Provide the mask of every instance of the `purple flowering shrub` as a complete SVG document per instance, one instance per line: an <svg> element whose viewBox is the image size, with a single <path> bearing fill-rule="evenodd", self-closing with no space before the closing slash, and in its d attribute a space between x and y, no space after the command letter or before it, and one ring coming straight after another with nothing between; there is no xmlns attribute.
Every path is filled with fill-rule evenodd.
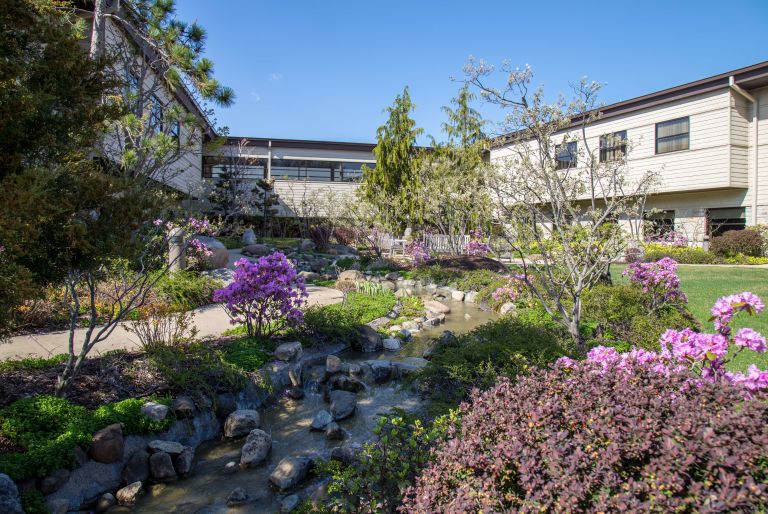
<svg viewBox="0 0 768 514"><path fill-rule="evenodd" d="M662 234L650 234L645 237L645 241L648 243L667 245L675 247L686 247L689 243L689 238L680 232L672 230Z"/></svg>
<svg viewBox="0 0 768 514"><path fill-rule="evenodd" d="M665 257L656 262L634 262L625 268L623 275L627 277L629 281L641 287L647 298L649 312L654 312L666 305L679 305L687 302L687 297L680 287L680 279L677 273L678 264L673 258Z"/></svg>
<svg viewBox="0 0 768 514"><path fill-rule="evenodd" d="M213 301L222 302L231 319L231 324L244 324L249 336L271 336L288 324L300 323L303 319L303 313L300 309L308 295L303 278L298 276L295 268L282 253L276 252L268 256L261 257L255 263L243 258L235 263L234 281L223 289L216 290Z"/></svg>
<svg viewBox="0 0 768 514"><path fill-rule="evenodd" d="M165 250L167 247L167 239L172 232L179 230L186 236L212 236L218 231L218 227L213 224L208 220L191 217L180 221L165 220L158 218L153 221L153 225L162 231L161 238L165 241L163 245ZM203 263L213 255L213 251L206 244L199 240L192 237L185 237L185 252L188 260L187 267L191 269L201 269L205 268Z"/></svg>
<svg viewBox="0 0 768 514"><path fill-rule="evenodd" d="M405 254L411 256L414 262L417 266L429 262L432 258L428 248L425 245L425 244L419 241L413 241L405 246Z"/></svg>
<svg viewBox="0 0 768 514"><path fill-rule="evenodd" d="M517 273L513 273L508 279L505 285L494 290L491 296L491 303L495 306L500 306L505 303L510 302L517 302L523 298L527 290L527 285L530 279L523 274Z"/></svg>
<svg viewBox="0 0 768 514"><path fill-rule="evenodd" d="M746 373L726 372L726 364L746 349L760 354L766 352L766 340L762 335L750 328L741 328L734 334L730 324L735 315L744 312L750 315L762 312L765 306L759 297L749 292L719 298L711 310L715 333L698 333L689 328L681 330L668 329L660 338L661 352L654 352L635 348L630 352L620 353L614 348L599 346L590 350L587 356L588 360L605 368L615 368L631 371L636 363L650 366L654 370L663 375L687 369L693 371L697 382L730 382L746 396L754 395L757 391L768 388L768 371L762 371L752 364ZM563 359L567 363L573 363L568 359Z"/></svg>
<svg viewBox="0 0 768 514"><path fill-rule="evenodd" d="M486 238L482 229L479 228L474 230L470 230L470 241L466 243L464 249L466 254L471 255L487 256L490 252L490 246L485 242Z"/></svg>
<svg viewBox="0 0 768 514"><path fill-rule="evenodd" d="M475 391L470 401L461 406L461 421L450 428L448 439L435 450L431 464L422 471L414 486L407 490L400 511L408 513L543 512L563 513L580 512L762 512L768 504L768 485L765 480L768 412L768 402L744 399L737 389L708 381L693 387L690 370L672 371L664 376L639 361L630 375L612 365L604 369L596 362L582 362L569 365L559 364L520 378L514 383L504 379L489 391Z"/></svg>

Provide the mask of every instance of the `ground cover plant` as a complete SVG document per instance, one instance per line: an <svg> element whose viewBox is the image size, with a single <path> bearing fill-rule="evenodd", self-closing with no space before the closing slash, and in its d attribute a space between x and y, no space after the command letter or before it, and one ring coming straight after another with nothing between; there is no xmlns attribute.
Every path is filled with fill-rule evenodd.
<svg viewBox="0 0 768 514"><path fill-rule="evenodd" d="M345 295L345 300L341 303L324 306L313 306L307 309L304 314L304 328L309 334L336 339L347 340L356 327L387 315L395 305L397 300L391 291L386 291L381 294L371 295L355 291L351 291Z"/></svg>

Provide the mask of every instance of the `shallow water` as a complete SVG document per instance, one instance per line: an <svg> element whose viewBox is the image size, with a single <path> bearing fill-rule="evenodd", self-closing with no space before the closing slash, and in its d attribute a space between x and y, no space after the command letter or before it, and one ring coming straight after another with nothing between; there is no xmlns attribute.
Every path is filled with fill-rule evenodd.
<svg viewBox="0 0 768 514"><path fill-rule="evenodd" d="M272 450L267 460L256 468L240 469L231 475L223 475L222 470L229 461L239 462L243 440L231 441L210 441L198 446L196 466L191 477L171 484L155 486L132 508L133 512L150 513L270 513L279 512L281 500L287 495L275 492L269 485L268 476L283 457L303 454L327 457L332 448L341 445L342 441L328 441L323 432L310 432L309 427L319 409L329 409L321 391L309 380L305 380L305 398L297 401L284 398L276 405L262 411L262 428L272 436ZM419 397L396 382L382 385L369 385L365 391L359 393L356 413L350 418L337 422L345 431L344 444L369 440L380 415L395 407L414 412L420 412L424 406ZM462 302L447 302L453 310L446 317L445 323L420 332L398 352L383 352L375 354L364 354L357 352L344 352L341 356L344 361L350 363L376 359L399 361L420 357L429 342L446 330L461 334L491 319L494 315ZM227 495L237 487L243 487L252 499L247 505L229 509L225 503ZM314 478L300 487L311 492L318 479Z"/></svg>

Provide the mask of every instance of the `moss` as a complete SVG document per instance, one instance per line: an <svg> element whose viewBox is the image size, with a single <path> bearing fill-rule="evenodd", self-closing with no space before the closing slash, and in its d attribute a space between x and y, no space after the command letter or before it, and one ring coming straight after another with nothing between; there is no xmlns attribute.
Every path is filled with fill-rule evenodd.
<svg viewBox="0 0 768 514"><path fill-rule="evenodd" d="M259 369L272 358L270 354L274 349L275 345L274 340L268 339L266 340L254 337L244 337L230 341L224 353L224 360L229 363L245 371L251 372Z"/></svg>

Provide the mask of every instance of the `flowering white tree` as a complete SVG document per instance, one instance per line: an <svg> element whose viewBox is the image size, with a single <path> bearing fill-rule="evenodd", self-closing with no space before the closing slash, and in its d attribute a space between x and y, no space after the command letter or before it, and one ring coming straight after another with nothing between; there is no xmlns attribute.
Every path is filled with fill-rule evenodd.
<svg viewBox="0 0 768 514"><path fill-rule="evenodd" d="M562 323L580 348L585 349L580 327L583 292L608 275L610 263L623 254L626 247L626 232L620 228L619 221L640 219L645 199L655 186L657 176L651 172L631 173L627 166L628 140L611 135L600 150L586 130L602 117L597 97L601 85L583 80L574 87L573 97L568 101L562 98L547 104L542 87L530 92L533 73L530 68L514 69L506 62L500 69L505 79L501 89L488 84L497 69L484 62L471 60L465 68L466 82L479 90L482 98L507 112L499 127L505 135L496 140L508 149L488 178L495 214L502 227L502 235L513 250L521 257L523 270L527 277L532 264L527 255L536 253L544 265L537 268L537 280L528 281L529 287L550 314Z"/></svg>

